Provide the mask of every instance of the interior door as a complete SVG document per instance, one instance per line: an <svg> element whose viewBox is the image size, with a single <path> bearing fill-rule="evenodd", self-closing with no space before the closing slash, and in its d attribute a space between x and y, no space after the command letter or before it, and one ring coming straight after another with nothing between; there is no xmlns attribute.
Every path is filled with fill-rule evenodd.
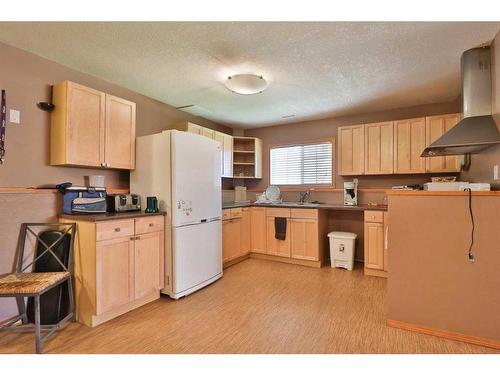
<svg viewBox="0 0 500 375"><path fill-rule="evenodd" d="M136 107L135 103L110 95L106 95L106 106L105 157L106 167L124 169L135 169L135 135Z"/></svg>
<svg viewBox="0 0 500 375"><path fill-rule="evenodd" d="M216 276L222 272L222 263L221 220L212 222L173 228L173 290L175 294L179 294L200 284Z"/></svg>
<svg viewBox="0 0 500 375"><path fill-rule="evenodd" d="M221 188L221 152L219 144L215 141L195 134L172 130L172 224L176 227L196 223L214 218L220 218L222 213Z"/></svg>
<svg viewBox="0 0 500 375"><path fill-rule="evenodd" d="M105 93L70 82L67 83L68 116L67 149L67 159L69 164L87 166L96 166L101 167L104 160L104 139L105 117Z"/></svg>

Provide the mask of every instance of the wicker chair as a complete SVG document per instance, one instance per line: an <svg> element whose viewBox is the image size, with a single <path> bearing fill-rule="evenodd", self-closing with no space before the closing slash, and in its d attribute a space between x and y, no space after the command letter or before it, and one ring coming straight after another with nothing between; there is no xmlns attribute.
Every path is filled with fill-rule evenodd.
<svg viewBox="0 0 500 375"><path fill-rule="evenodd" d="M0 330L30 331L35 333L36 353L42 353L42 343L67 322L75 320L75 310L71 272L73 264L73 252L76 223L22 223L17 253L16 272L0 276L0 297L16 297L19 314L0 323ZM69 300L69 311L67 315L55 324L42 325L40 314L40 296L67 281ZM31 266L35 267L42 258L49 254L55 259L63 271L57 272L25 272ZM41 250L28 265L23 267L25 243L30 234L36 239L35 248L41 246ZM48 245L33 228L37 227L58 228L58 237ZM67 256L67 266L55 253L56 246L61 245L63 240L68 240L69 235L69 252ZM33 298L34 306L34 325L29 323L26 305L26 301L29 297ZM45 335L40 335L43 330Z"/></svg>

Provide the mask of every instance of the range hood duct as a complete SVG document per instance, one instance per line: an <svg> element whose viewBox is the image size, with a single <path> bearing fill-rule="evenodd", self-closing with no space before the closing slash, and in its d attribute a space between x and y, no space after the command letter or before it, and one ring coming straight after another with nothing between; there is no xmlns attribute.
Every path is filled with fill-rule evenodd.
<svg viewBox="0 0 500 375"><path fill-rule="evenodd" d="M491 57L490 46L486 47L476 48L463 52L461 60L462 92L462 109L464 118L455 126L444 134L425 149L421 156L457 155L478 153L491 146L500 143L500 134L491 113L492 101Z"/></svg>

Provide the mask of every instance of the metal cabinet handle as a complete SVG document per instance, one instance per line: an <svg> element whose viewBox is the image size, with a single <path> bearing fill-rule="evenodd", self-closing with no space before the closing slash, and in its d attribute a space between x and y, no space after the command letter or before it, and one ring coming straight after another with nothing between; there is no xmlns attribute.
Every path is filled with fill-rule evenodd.
<svg viewBox="0 0 500 375"><path fill-rule="evenodd" d="M149 223L149 227L153 227L154 225L154 223Z"/></svg>
<svg viewBox="0 0 500 375"><path fill-rule="evenodd" d="M115 232L119 232L122 230L119 228L120 227L114 229Z"/></svg>

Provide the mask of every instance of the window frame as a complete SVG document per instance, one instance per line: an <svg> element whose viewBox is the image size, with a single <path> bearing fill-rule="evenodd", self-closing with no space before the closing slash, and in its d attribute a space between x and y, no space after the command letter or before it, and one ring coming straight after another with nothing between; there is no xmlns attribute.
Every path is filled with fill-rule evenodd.
<svg viewBox="0 0 500 375"><path fill-rule="evenodd" d="M281 191L285 191L320 190L334 190L336 187L336 174L337 172L335 163L336 153L336 137L328 137L330 138L314 139L316 140L285 143L281 143L275 144L270 145L268 151L268 182L271 186L271 150L275 148L310 145L324 143L331 143L332 147L332 180L331 184L286 184L274 185L279 187Z"/></svg>

